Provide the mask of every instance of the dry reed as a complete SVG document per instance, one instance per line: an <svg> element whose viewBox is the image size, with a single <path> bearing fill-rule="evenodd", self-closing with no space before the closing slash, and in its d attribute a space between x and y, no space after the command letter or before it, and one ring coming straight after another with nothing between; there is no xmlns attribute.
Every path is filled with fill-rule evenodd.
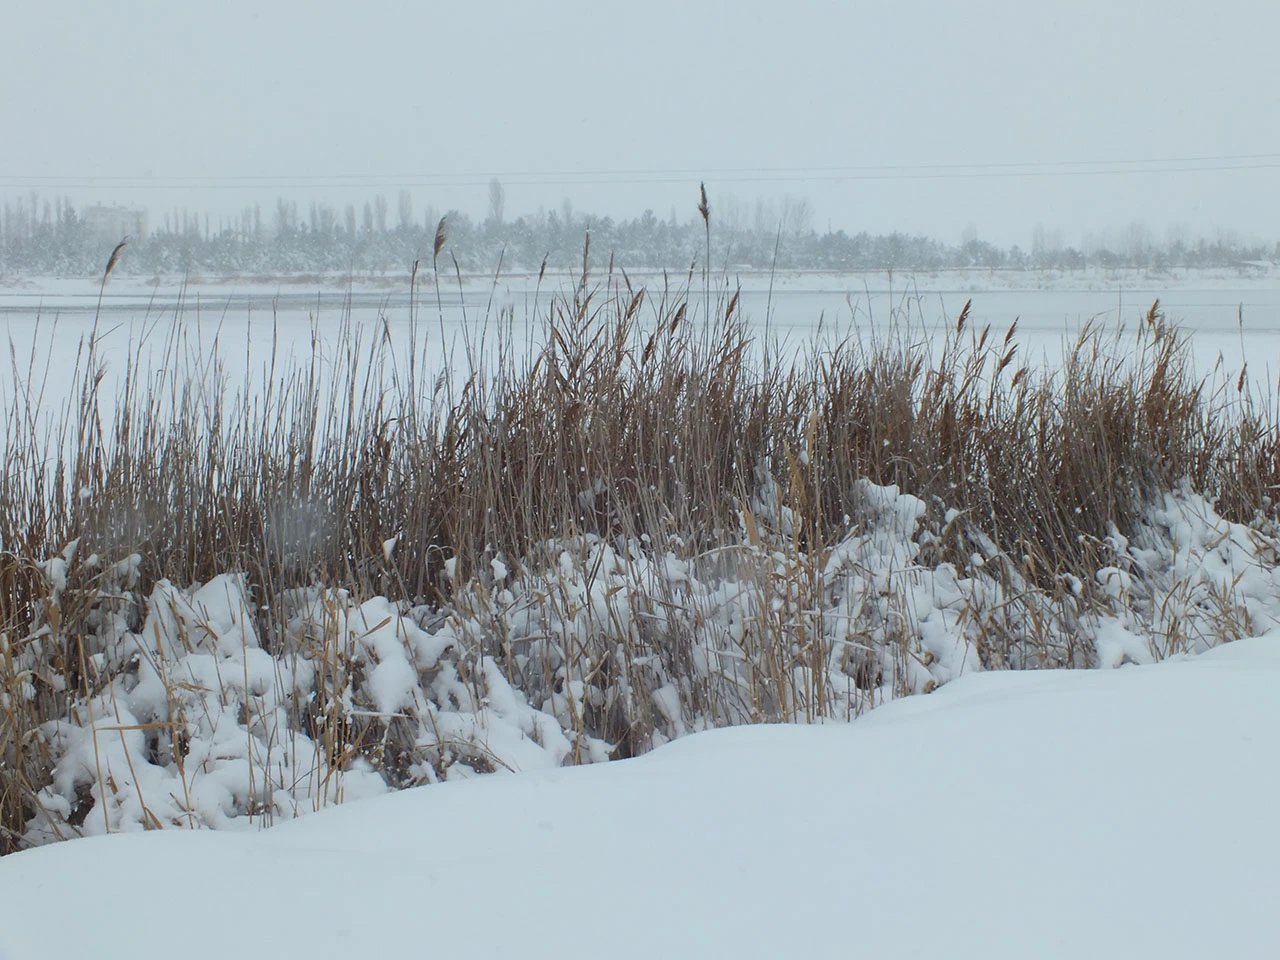
<svg viewBox="0 0 1280 960"><path fill-rule="evenodd" d="M946 521L932 560L967 569L980 549L999 558L994 576L1059 592L1066 573L1090 589L1108 531L1128 532L1151 497L1185 479L1236 520L1273 519L1271 492L1280 481L1280 438L1270 408L1251 402L1242 383L1212 391L1191 372L1185 340L1153 304L1130 349L1097 327L1085 330L1061 369L1037 371L1019 363L1016 333L977 329L968 304L940 350L895 328L868 343L852 337L790 359L757 342L732 290L696 324L687 290L649 294L618 273L594 282L584 273L580 283L549 305L542 346L530 352L503 338L510 316L495 323L496 352L469 352L453 383L346 320L329 344L342 358L330 377L319 362L264 371L261 382L210 390L173 329L164 379L147 380L139 350L109 419L101 411L102 358L96 341L82 347L79 392L47 434L27 392L8 410L0 482L0 744L0 851L13 848L49 771L36 731L102 684L85 643L106 615L138 616L123 597L112 606L112 566L136 555L140 593L162 579L189 585L231 570L245 573L267 644L282 642L286 591L318 584L435 608L466 602L455 589L498 555L515 571L538 562L548 543L600 541L677 546L683 556L708 558L760 540L761 510L785 511L789 563L758 570L779 598L750 655L761 666L743 697L751 717L820 716L822 698L794 684L798 665L820 687L826 663L810 613L822 556L858 518L860 481L895 485L936 510L959 509L961 522ZM631 716L584 709L580 724L627 754L646 707ZM982 656L989 666L1032 665L1011 655L1013 627L991 621ZM332 755L350 755L363 734L323 720L324 703L307 722L329 739ZM713 690L690 683L682 693L694 709L728 715ZM669 671L680 677L693 653L676 645L659 651ZM62 557L67 582L55 589L42 562ZM18 653L37 644L44 669L20 669ZM507 664L501 622L484 642ZM615 670L608 657L583 648L595 672ZM435 265L447 238L442 219L431 256ZM15 378L38 382L40 371L15 367Z"/></svg>

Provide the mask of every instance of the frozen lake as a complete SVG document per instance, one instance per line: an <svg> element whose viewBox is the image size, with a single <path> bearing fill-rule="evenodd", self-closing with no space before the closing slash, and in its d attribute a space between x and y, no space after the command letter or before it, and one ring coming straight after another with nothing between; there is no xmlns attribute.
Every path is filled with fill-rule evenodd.
<svg viewBox="0 0 1280 960"><path fill-rule="evenodd" d="M1280 276L1245 278L1217 275L1182 275L1165 284L1140 277L1087 277L1072 290L1072 279L1046 275L996 276L976 273L918 277L798 275L742 281L741 309L752 324L795 349L812 342L820 329L833 338L850 332L864 339L887 331L895 318L913 335L949 329L966 300L971 300L974 327L989 323L1000 337L1016 317L1021 354L1036 364L1057 365L1064 347L1090 321L1108 330L1134 329L1157 296L1168 316L1190 333L1198 371L1206 375L1220 359L1232 376L1246 359L1254 386L1271 391L1280 372ZM207 351L216 337L229 379L257 370L269 355L274 334L282 354L308 355L314 330L322 343L349 312L355 328L408 343L411 326L408 281L303 283L279 281L149 284L129 278L113 278L102 299L99 327L107 350L108 382L143 331L150 328L152 340L161 341L176 321L190 347ZM75 346L91 331L98 308L98 284L91 280L46 280L19 287L0 288L0 332L11 346L19 369L47 371L46 403L70 391ZM428 364L444 365L444 345L457 342L464 326L474 333L507 309L514 318L512 334L518 343L534 338L554 293L572 290L569 278L548 278L539 289L535 278L515 277L498 282L480 280L442 285L439 302L432 284L418 281L415 309L419 349ZM0 377L0 391L7 403L14 387L14 366L7 361ZM690 308L701 316L705 295L697 280L690 294ZM661 278L639 278L655 295L661 291ZM653 317L652 303L642 314L642 322Z"/></svg>

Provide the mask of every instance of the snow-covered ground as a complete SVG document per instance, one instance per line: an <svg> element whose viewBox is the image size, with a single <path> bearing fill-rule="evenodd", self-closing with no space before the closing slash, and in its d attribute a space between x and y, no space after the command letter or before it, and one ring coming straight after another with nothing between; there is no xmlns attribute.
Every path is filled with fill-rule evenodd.
<svg viewBox="0 0 1280 960"><path fill-rule="evenodd" d="M1050 291L1069 292L1113 292L1120 289L1163 292L1185 290L1236 290L1252 288L1280 289L1280 264L1257 262L1222 268L1119 269L1041 270L967 268L931 270L862 271L782 270L773 273L747 269L717 269L716 280L742 286L744 290L861 290L884 291L914 288L924 292ZM268 294L285 290L324 290L393 291L409 287L409 274L349 275L312 274L249 276L141 277L116 273L110 280L109 292L135 294L157 292L161 294L186 282L191 289L252 291ZM0 293L9 296L97 296L100 278L38 276L0 281ZM628 271L633 282L659 288L667 277L674 285L687 279L682 271ZM538 286L538 273L504 270L497 285L530 290ZM466 290L488 290L494 286L493 274L464 274L460 280ZM547 271L542 284L577 283L578 275ZM442 287L457 290L458 278L451 268L441 272ZM429 293L434 290L429 269L417 277ZM694 287L701 288L702 279L700 271L694 271Z"/></svg>
<svg viewBox="0 0 1280 960"><path fill-rule="evenodd" d="M237 574L138 592L135 557L102 571L72 546L40 565L55 598L78 563L94 570L106 602L89 660L105 679L92 699L40 731L55 766L25 837L30 844L83 835L0 860L0 960L81 956L381 957L428 951L446 956L783 957L869 952L876 957L1262 957L1276 953L1280 826L1271 811L1280 775L1270 760L1280 728L1280 530L1229 523L1189 488L1159 498L1131 538L1106 537L1097 604L1077 605L1078 583L1053 601L980 538L971 570L921 559L958 513L941 514L895 488L862 484L865 508L811 579L796 575L780 503L752 502L765 542L723 560L583 541L550 544L516 568L495 555L445 610L410 609L317 587L290 595L283 648L263 649ZM1201 364L1230 349L1257 377L1280 337L1280 288L1270 281L1150 290L900 288L808 277L745 285L745 313L798 342L819 327L873 329L894 310L917 328L949 324L970 295L978 322L1020 322L1024 351L1050 355L1081 322L1132 323L1157 295L1191 327ZM398 344L409 330L407 294L395 284L301 291L283 282L160 291L114 277L101 328L109 381L141 338L178 324L183 349L207 357L215 344L235 388L274 347L306 357L317 334L322 358L347 300L355 327ZM96 314L97 284L64 280L45 289L0 292L0 317L21 365L33 344L50 403L70 397L74 351ZM861 715L851 723L697 731L750 719L756 637L784 615L804 618L823 654L787 674L785 714L798 720ZM425 355L443 365L446 343L489 311L491 294L522 321L547 304L515 281L495 292L478 284L419 304ZM587 709L645 717L640 759L560 769L610 755L584 719ZM377 749L405 751L397 784L325 737L348 724L367 724ZM662 651L678 637L709 706L687 711ZM524 652L500 666L484 643L498 617ZM1104 671L982 672L989 666L1098 665ZM543 683L519 659L560 665ZM608 684L596 668L606 660L619 668ZM431 784L385 796L403 783Z"/></svg>
<svg viewBox="0 0 1280 960"><path fill-rule="evenodd" d="M280 634L263 643L246 578L229 572L200 585L139 588L137 555L107 567L71 546L40 564L53 608L73 598L97 611L79 642L99 683L33 736L51 770L22 836L26 844L158 828L208 828L249 831L397 788L471 778L490 771L531 772L645 753L694 732L773 718L805 722L853 718L902 696L925 694L972 674L990 670L1149 664L1280 629L1280 531L1265 521L1251 526L1225 521L1203 498L1185 489L1160 498L1127 538L1114 531L1102 544L1093 589L1064 573L1062 588L1038 585L961 512L933 510L917 497L861 480L848 532L818 559L801 554L787 532L790 511L763 491L751 503L754 536L732 549L689 553L591 537L544 543L515 565L495 555L454 586L447 602L412 607L317 586L288 591L280 598ZM8 663L18 698L63 680L46 651L59 642L43 628L26 637ZM975 553L964 569L928 557L948 534L972 543Z"/></svg>
<svg viewBox="0 0 1280 960"><path fill-rule="evenodd" d="M1280 726L1280 632L1230 644L1197 657L1112 671L981 674L959 679L931 695L894 702L850 724L737 728L693 735L633 761L448 783L355 802L257 834L161 831L60 844L0 859L0 959L9 960L204 958L508 957L539 958L760 958L841 956L1065 960L1274 958L1280 939L1280 820L1274 811L1280 773L1273 759Z"/></svg>

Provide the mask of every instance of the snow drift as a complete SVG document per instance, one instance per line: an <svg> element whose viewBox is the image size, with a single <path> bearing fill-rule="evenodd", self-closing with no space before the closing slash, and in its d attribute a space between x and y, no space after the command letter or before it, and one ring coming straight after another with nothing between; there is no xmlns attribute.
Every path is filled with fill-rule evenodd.
<svg viewBox="0 0 1280 960"><path fill-rule="evenodd" d="M931 547L965 520L895 489L862 483L863 509L843 540L815 558L787 549L785 509L757 500L742 547L696 554L592 537L553 544L517 565L495 556L482 574L456 584L449 607L408 607L377 597L359 603L343 591L314 588L288 594L282 643L264 647L244 577L229 574L185 590L163 581L144 597L130 586L138 564L122 563L103 580L88 657L98 691L38 731L54 771L24 836L30 845L73 836L174 827L245 828L274 824L345 800L482 773L527 772L639 754L695 731L753 722L846 720L903 695L929 693L967 674L1002 668L1117 667L1207 650L1223 640L1261 633L1280 623L1280 541L1265 529L1226 522L1202 498L1183 488L1152 505L1135 536L1107 538L1108 563L1098 571L1101 601L1083 602L1078 581L1038 588L1010 557L970 529L976 547L968 575L931 557ZM54 641L49 627L20 652L32 681L53 685L41 644ZM55 598L75 557L74 546L43 566ZM778 653L777 635L809 638Z"/></svg>
<svg viewBox="0 0 1280 960"><path fill-rule="evenodd" d="M1273 757L1279 726L1280 632L1197 655L1115 671L1004 672L965 676L929 696L899 700L848 724L753 726L697 734L631 761L443 784L349 804L256 835L178 831L99 838L19 853L0 861L0 956L5 960L182 956L197 960L240 954L313 959L400 955L653 958L831 956L856 952L878 957L1131 958L1271 957L1280 932L1280 828L1272 806L1280 783Z"/></svg>

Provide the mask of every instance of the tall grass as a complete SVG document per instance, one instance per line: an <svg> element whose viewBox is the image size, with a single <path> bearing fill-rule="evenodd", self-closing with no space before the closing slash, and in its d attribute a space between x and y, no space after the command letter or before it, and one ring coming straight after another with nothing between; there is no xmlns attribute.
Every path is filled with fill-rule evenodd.
<svg viewBox="0 0 1280 960"><path fill-rule="evenodd" d="M481 582L496 557L516 576L545 562L549 544L625 543L708 562L768 539L780 562L757 568L781 598L746 639L753 666L744 709L730 710L710 686L686 683L679 695L705 714L761 719L822 714L821 699L795 688L798 664L820 679L831 661L817 646L808 604L826 556L866 509L861 482L896 486L928 503L941 529L928 561L972 570L976 554L999 560L986 569L1015 592L1029 584L1058 597L1071 587L1089 604L1106 536L1131 531L1152 496L1183 481L1216 500L1222 515L1250 523L1273 518L1272 492L1280 480L1280 436L1270 407L1252 402L1243 380L1213 388L1193 374L1184 337L1154 306L1132 335L1086 328L1060 369L1032 369L1019 356L1017 332L980 326L967 305L941 343L913 336L905 323L792 352L760 341L731 289L699 310L688 289L637 290L620 271L556 294L538 318L539 346L520 343L506 314L460 352L450 377L428 364L421 330L405 352L379 329L359 328L347 316L322 349L319 332L303 362L273 361L242 384L226 383L219 356L188 350L178 321L167 333L157 368L135 347L119 395L104 404L102 343L89 338L78 353L78 390L50 420L35 399L41 371L14 360L15 381L27 384L6 413L0 488L0 852L14 845L50 772L39 731L110 680L96 665L92 639L108 616L138 624L135 597L163 579L185 586L232 570L244 573L265 643L283 644L287 591L316 584L439 610L475 601L459 584ZM631 712L582 712L582 723L624 755L640 748L648 705ZM1088 652L1045 652L1036 663L1011 653L1026 622L1002 630L993 622L981 655L988 666L1084 662ZM478 642L515 672L500 617ZM666 632L661 657L676 676L696 655ZM595 672L613 669L607 656L583 649Z"/></svg>

